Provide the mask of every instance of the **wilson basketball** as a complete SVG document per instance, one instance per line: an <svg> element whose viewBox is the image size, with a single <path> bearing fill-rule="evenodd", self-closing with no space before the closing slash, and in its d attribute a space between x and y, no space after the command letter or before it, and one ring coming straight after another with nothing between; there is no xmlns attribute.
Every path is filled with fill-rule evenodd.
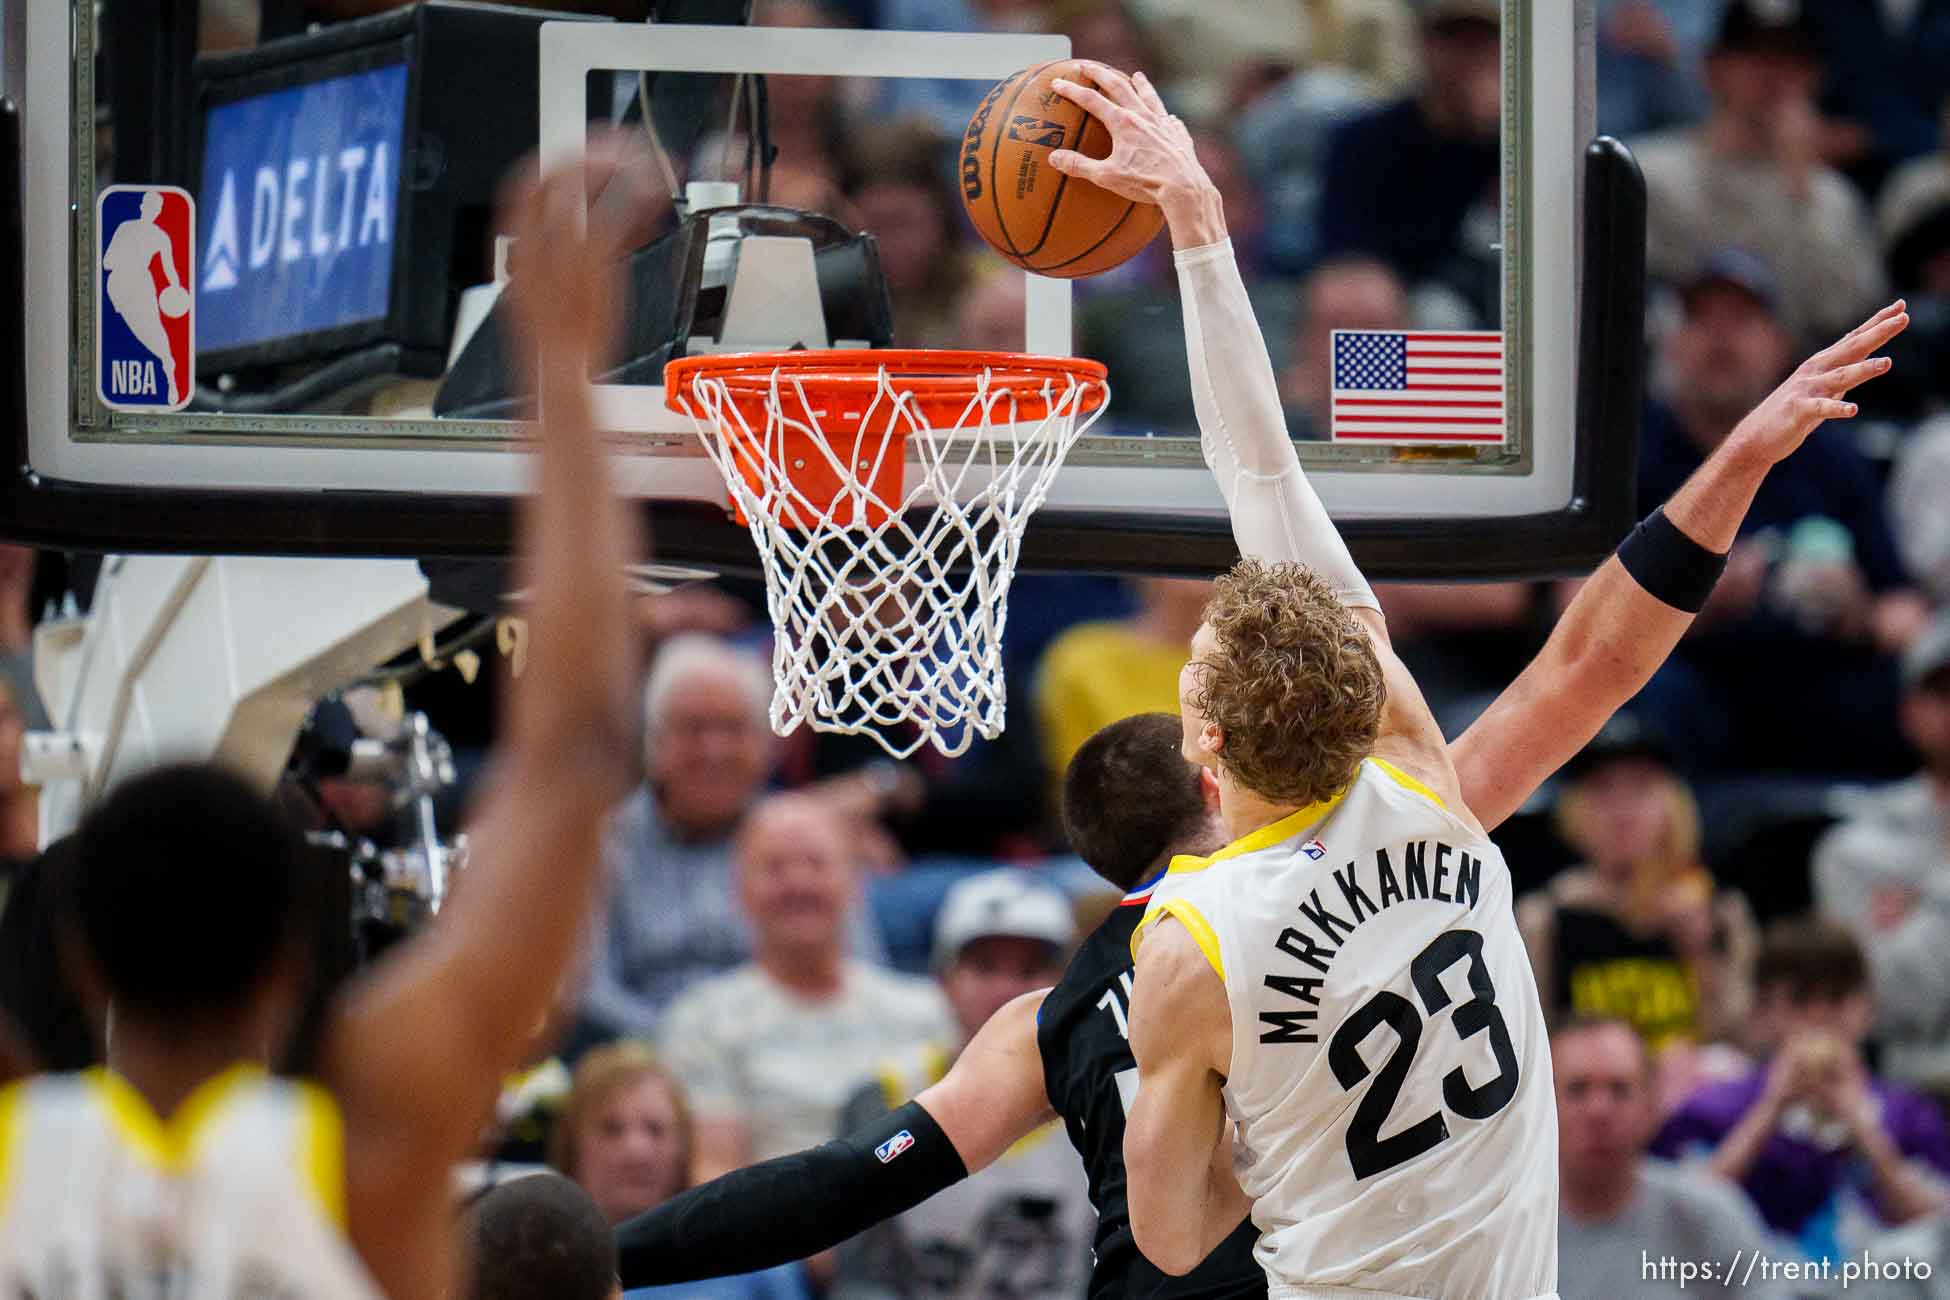
<svg viewBox="0 0 1950 1300"><path fill-rule="evenodd" d="M1060 77L1083 84L1094 84L1077 60L1060 60L1032 66L998 84L981 102L965 131L960 154L959 179L964 206L979 233L1003 256L1027 270L1052 277L1075 278L1100 273L1127 261L1158 235L1165 219L1156 205L1134 202L1082 179L1064 175L1048 165L1048 154L1065 147L1097 159L1111 153L1111 134L1101 122L1054 90L1051 82Z"/></svg>

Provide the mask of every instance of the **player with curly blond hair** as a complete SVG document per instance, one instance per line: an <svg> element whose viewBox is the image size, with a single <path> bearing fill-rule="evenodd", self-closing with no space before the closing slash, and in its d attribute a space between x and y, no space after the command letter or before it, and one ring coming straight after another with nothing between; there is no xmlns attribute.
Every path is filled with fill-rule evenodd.
<svg viewBox="0 0 1950 1300"><path fill-rule="evenodd" d="M1164 209L1174 245L1203 450L1224 495L1243 560L1220 580L1179 681L1183 756L1208 771L1227 844L1202 856L1178 856L1154 887L1130 941L1136 960L1127 1027L1138 1080L1122 1139L1131 1230L1143 1255L1168 1273L1189 1273L1250 1209L1271 1300L1550 1297L1556 1290L1556 1127L1548 1041L1538 992L1514 918L1509 871L1484 828L1508 814L1508 791L1477 778L1466 783L1411 675L1392 649L1380 606L1308 482L1285 428L1271 366L1232 253L1217 192L1197 162L1189 135L1145 79L1089 63L1094 89L1059 80L1054 87L1110 128L1109 157L1055 151L1051 167ZM1638 528L1602 572L1630 575L1669 629L1700 609L1762 476L1824 420L1854 415L1847 391L1888 368L1873 352L1908 323L1898 302L1805 365L1736 430L1743 456L1704 472ZM1507 697L1553 720L1513 747L1512 767L1554 768L1610 711L1637 664L1596 654L1581 679L1549 698L1519 680Z"/></svg>
<svg viewBox="0 0 1950 1300"><path fill-rule="evenodd" d="M1299 563L1269 564L1249 556L1218 580L1205 616L1213 637L1195 662L1189 704L1227 738L1224 766L1246 787L1295 806L1325 801L1343 789L1376 742L1385 694L1381 665L1367 630L1324 579Z"/></svg>
<svg viewBox="0 0 1950 1300"><path fill-rule="evenodd" d="M761 1162L698 1186L618 1229L625 1288L669 1285L784 1263L836 1245L983 1168L1057 1113L1085 1162L1099 1219L1090 1289L1093 1300L1221 1300L1252 1297L1534 1296L1555 1288L1556 1169L1547 1054L1522 947L1509 925L1509 877L1481 832L1505 820L1647 680L1686 631L1763 477L1825 419L1852 413L1841 396L1888 366L1870 355L1908 324L1899 302L1806 362L1584 586L1537 657L1470 729L1446 749L1392 651L1372 594L1306 481L1286 434L1270 364L1225 234L1221 206L1184 133L1143 79L1087 64L1108 96L1058 83L1113 131L1110 158L1052 152L1051 165L1162 207L1172 231L1202 443L1229 506L1243 562L1222 580L1183 681L1183 716L1144 714L1106 726L1076 754L1064 779L1064 822L1079 855L1127 896L1083 944L1055 988L1023 994L990 1017L943 1078L894 1113L822 1146ZM1240 1126L1249 1198L1234 1178L1223 1120ZM1388 834L1364 857L1340 852L1379 827ZM1129 944L1142 919L1149 935L1134 973ZM1484 925L1481 963L1465 931Z"/></svg>

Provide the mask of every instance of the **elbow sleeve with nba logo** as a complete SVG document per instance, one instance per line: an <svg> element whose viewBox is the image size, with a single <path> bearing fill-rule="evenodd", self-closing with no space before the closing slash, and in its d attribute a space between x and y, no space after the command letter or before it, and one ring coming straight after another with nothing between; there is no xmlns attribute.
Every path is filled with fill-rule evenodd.
<svg viewBox="0 0 1950 1300"><path fill-rule="evenodd" d="M1289 435L1270 359L1229 241L1176 251L1174 258L1180 285L1193 398L1205 459L1217 478L1241 554L1271 563L1298 561L1323 576L1348 607L1380 608L1374 594L1305 475Z"/></svg>
<svg viewBox="0 0 1950 1300"><path fill-rule="evenodd" d="M683 1193L616 1228L619 1276L624 1289L681 1283L757 1271L796 1261L839 1245L865 1229L905 1211L967 1176L967 1168L952 1142L922 1105L911 1101L878 1120L834 1142L737 1170Z"/></svg>

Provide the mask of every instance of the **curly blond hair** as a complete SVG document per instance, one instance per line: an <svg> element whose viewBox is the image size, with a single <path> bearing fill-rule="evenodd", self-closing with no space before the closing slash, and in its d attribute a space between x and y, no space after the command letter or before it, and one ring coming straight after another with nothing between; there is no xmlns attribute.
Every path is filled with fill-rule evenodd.
<svg viewBox="0 0 1950 1300"><path fill-rule="evenodd" d="M1324 580L1304 566L1292 563L1269 564L1247 557L1218 579L1205 616L1215 635L1215 650L1197 665L1190 703L1223 732L1222 764L1247 790L1276 803L1304 804L1331 798L1350 782L1377 739L1385 693L1382 670L1367 632Z"/></svg>

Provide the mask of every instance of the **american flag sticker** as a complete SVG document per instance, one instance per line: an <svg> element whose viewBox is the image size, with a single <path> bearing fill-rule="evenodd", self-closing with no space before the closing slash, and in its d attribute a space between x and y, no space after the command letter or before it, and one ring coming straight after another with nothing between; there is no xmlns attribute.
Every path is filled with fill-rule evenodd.
<svg viewBox="0 0 1950 1300"><path fill-rule="evenodd" d="M1502 332L1358 331L1335 330L1332 335L1333 371L1331 433L1332 441L1430 445L1502 444L1506 434Z"/></svg>

